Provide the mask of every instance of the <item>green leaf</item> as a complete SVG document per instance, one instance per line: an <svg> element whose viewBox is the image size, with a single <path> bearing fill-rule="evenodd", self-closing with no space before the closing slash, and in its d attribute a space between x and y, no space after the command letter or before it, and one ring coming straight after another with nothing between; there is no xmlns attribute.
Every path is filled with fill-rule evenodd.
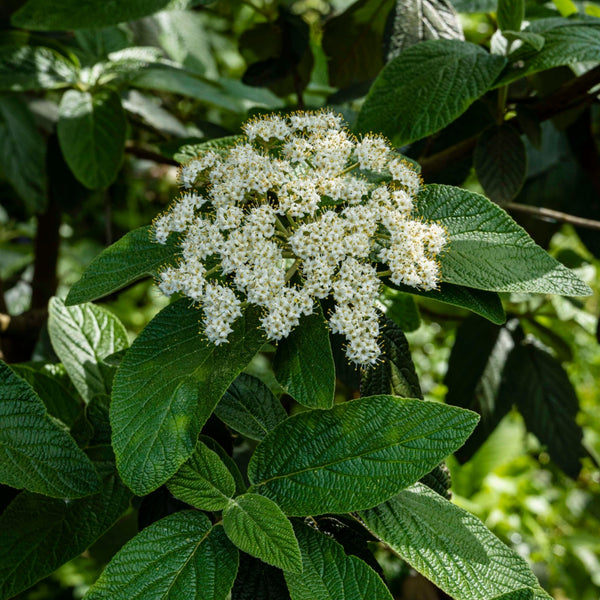
<svg viewBox="0 0 600 600"><path fill-rule="evenodd" d="M178 152L173 155L174 160L181 163L185 163L201 155L205 152L211 151L225 156L231 148L244 139L244 136L238 135L232 135L209 140L198 144L188 144L181 147Z"/></svg>
<svg viewBox="0 0 600 600"><path fill-rule="evenodd" d="M231 428L254 440L261 441L270 430L287 417L287 413L279 401L261 380L246 373L241 373L231 385L217 405L215 411L216 416Z"/></svg>
<svg viewBox="0 0 600 600"><path fill-rule="evenodd" d="M107 88L95 92L85 92L77 90L69 90L63 95L59 108L59 117L57 129L60 146L65 159L76 178L89 189L104 189L115 180L123 160L127 121L118 94Z"/></svg>
<svg viewBox="0 0 600 600"><path fill-rule="evenodd" d="M458 16L449 0L397 0L393 13L387 51L387 60L394 58L407 48L423 41L433 39L453 39L464 40L463 30Z"/></svg>
<svg viewBox="0 0 600 600"><path fill-rule="evenodd" d="M386 65L371 88L358 116L357 131L364 133L374 131L388 136L397 147L434 133L457 118L478 98L484 94L503 68L506 60L498 55L491 55L477 45L456 40L429 40L408 48Z"/></svg>
<svg viewBox="0 0 600 600"><path fill-rule="evenodd" d="M383 35L388 15L395 5L394 0L375 2L367 0L360 0L351 4L342 14L334 16L326 21L324 28L322 46L327 58L329 81L332 86L343 88L362 82L369 81L376 77L384 63L382 48Z"/></svg>
<svg viewBox="0 0 600 600"><path fill-rule="evenodd" d="M290 572L302 572L302 561L299 548L291 523L277 505L273 501L257 494L248 493L229 501L228 505L223 512L223 526L227 535L235 545L245 552L269 564Z"/></svg>
<svg viewBox="0 0 600 600"><path fill-rule="evenodd" d="M518 131L510 124L506 123L499 126L495 126L482 133L478 140L474 155L474 166L479 180L488 197L498 204L502 205L509 202L515 198L523 185L527 172L527 156L525 146Z"/></svg>
<svg viewBox="0 0 600 600"><path fill-rule="evenodd" d="M284 577L282 571L267 564L260 560L241 552L240 557L240 564L236 580L233 587L231 600L290 600L290 598Z"/></svg>
<svg viewBox="0 0 600 600"><path fill-rule="evenodd" d="M286 392L298 402L310 408L330 408L333 404L335 392L335 370L327 323L324 318L322 311L319 306L313 314L302 318L299 325L289 335L278 342L276 353L273 366L277 380Z"/></svg>
<svg viewBox="0 0 600 600"><path fill-rule="evenodd" d="M87 498L66 502L61 499L53 499L25 491L17 496L0 517L0 529L2 536L0 547L0 600L6 600L53 572L61 565L78 556L112 526L129 505L130 493L114 474L104 481L101 493Z"/></svg>
<svg viewBox="0 0 600 600"><path fill-rule="evenodd" d="M505 211L479 194L451 186L437 185L427 185L420 197L419 214L428 221L435 221L446 227L450 240L449 247L440 258L443 281L480 289L508 292L527 292L582 296L591 295L591 290L576 275L553 258L535 243L522 228L513 221Z"/></svg>
<svg viewBox="0 0 600 600"><path fill-rule="evenodd" d="M497 22L499 27L503 32L508 30L519 31L521 27L521 23L525 14L525 4L524 0L498 0L497 17Z"/></svg>
<svg viewBox="0 0 600 600"><path fill-rule="evenodd" d="M215 452L228 469L234 480L235 484L235 495L239 495L245 492L247 487L242 475L236 463L233 459L213 438L202 434L198 436L198 440L207 446L211 450Z"/></svg>
<svg viewBox="0 0 600 600"><path fill-rule="evenodd" d="M46 145L23 98L15 96L0 97L0 172L14 188L24 202L29 212L34 213L42 210L46 204L46 176L45 167Z"/></svg>
<svg viewBox="0 0 600 600"><path fill-rule="evenodd" d="M515 591L508 592L492 599L493 600L534 600L534 590L531 588L522 588Z"/></svg>
<svg viewBox="0 0 600 600"><path fill-rule="evenodd" d="M412 359L407 339L401 329L385 315L381 314L379 320L381 334L382 360L369 369L364 369L361 374L361 396L388 394L408 398L422 398L423 396Z"/></svg>
<svg viewBox="0 0 600 600"><path fill-rule="evenodd" d="M178 252L172 236L164 245L157 242L152 238L152 226L145 226L133 230L99 254L86 268L81 279L73 285L65 301L66 305L72 305L95 300L111 294L144 277L157 277L167 263L173 261L176 257Z"/></svg>
<svg viewBox="0 0 600 600"><path fill-rule="evenodd" d="M374 506L390 498L400 490L416 481L462 444L472 431L478 418L474 413L437 403L389 396L372 396L337 405L329 411L312 410L291 417L276 427L257 448L249 464L248 475L252 489L274 500L286 514L297 516L348 512Z"/></svg>
<svg viewBox="0 0 600 600"><path fill-rule="evenodd" d="M127 543L114 557L96 582L85 596L85 600L146 600L150 598L158 600L186 600L192 598L201 598L205 600L225 600L232 586L238 567L238 552L225 535L221 526L212 527L208 517L197 511L181 511L163 518L149 526Z"/></svg>
<svg viewBox="0 0 600 600"><path fill-rule="evenodd" d="M100 482L91 462L66 431L50 418L41 400L27 382L18 376L4 362L0 363L0 482L16 488L24 489L57 498L76 498L96 493L100 487Z"/></svg>
<svg viewBox="0 0 600 600"><path fill-rule="evenodd" d="M221 510L226 506L236 490L236 485L232 475L216 453L199 441L193 454L167 483L168 490L177 498L201 510L216 511Z"/></svg>
<svg viewBox="0 0 600 600"><path fill-rule="evenodd" d="M537 581L524 559L494 536L479 519L448 501L425 486L419 483L403 491L388 502L359 514L367 528L409 564L455 600L487 600L501 594L537 586Z"/></svg>
<svg viewBox="0 0 600 600"><path fill-rule="evenodd" d="M75 84L78 78L77 67L69 60L52 48L40 46L9 46L0 46L0 90L17 91L26 91L61 88Z"/></svg>
<svg viewBox="0 0 600 600"><path fill-rule="evenodd" d="M402 331L407 332L415 331L419 327L421 322L416 302L414 298L411 294L405 293L386 287L380 299L386 308L385 312L388 318L394 322Z"/></svg>
<svg viewBox="0 0 600 600"><path fill-rule="evenodd" d="M27 381L42 400L46 409L50 415L60 420L70 427L81 412L82 406L76 394L66 387L59 378L52 376L49 372L42 370L38 370L26 365L12 365L11 368L21 377Z"/></svg>
<svg viewBox="0 0 600 600"><path fill-rule="evenodd" d="M125 2L80 2L76 0L55 0L50 4L44 0L30 0L13 15L11 21L14 26L29 29L46 31L103 27L137 19L158 12L167 6L171 0L129 0Z"/></svg>
<svg viewBox="0 0 600 600"><path fill-rule="evenodd" d="M381 600L392 600L392 596L379 576L365 563L355 556L347 556L339 542L303 523L298 523L293 527L301 549L303 570L300 574L286 572L285 577L292 600L353 600L358 599Z"/></svg>
<svg viewBox="0 0 600 600"><path fill-rule="evenodd" d="M528 430L535 434L542 444L546 445L550 456L563 471L572 478L577 478L581 468L580 459L587 454L582 446L583 432L581 426L577 424L576 418L579 411L579 402L575 391L565 371L559 362L549 354L531 343L526 342L514 348L507 360L499 393L499 401L516 402L519 410L523 416Z"/></svg>
<svg viewBox="0 0 600 600"><path fill-rule="evenodd" d="M53 348L61 360L71 380L85 401L89 402L94 394L110 394L112 380L115 368L102 363L103 358L128 347L128 340L125 328L113 314L104 308L89 303L78 306L65 306L64 301L54 296L49 303L49 313L48 328Z"/></svg>
<svg viewBox="0 0 600 600"><path fill-rule="evenodd" d="M512 31L508 30L503 32L503 36L507 41L519 40L530 46L534 51L540 51L543 47L545 43L545 38L541 35L526 31Z"/></svg>
<svg viewBox="0 0 600 600"><path fill-rule="evenodd" d="M166 482L193 453L199 431L228 387L266 341L259 327L259 309L250 307L244 316L235 322L227 344L218 346L208 342L200 332L200 313L189 305L189 300L184 298L163 309L149 324L135 341L119 367L114 381L111 414L114 447L120 475L137 495L145 495Z"/></svg>

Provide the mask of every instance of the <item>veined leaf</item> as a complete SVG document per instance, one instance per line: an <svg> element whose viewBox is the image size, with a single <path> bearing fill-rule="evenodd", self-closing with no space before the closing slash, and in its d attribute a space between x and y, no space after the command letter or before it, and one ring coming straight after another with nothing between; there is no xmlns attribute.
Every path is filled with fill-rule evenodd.
<svg viewBox="0 0 600 600"><path fill-rule="evenodd" d="M240 565L238 571L237 577L232 590L232 600L290 600L289 594L283 574L281 570L271 566L245 553L240 553Z"/></svg>
<svg viewBox="0 0 600 600"><path fill-rule="evenodd" d="M54 297L49 304L49 315L48 328L53 348L61 360L71 380L85 401L89 402L94 394L110 394L112 380L115 371L114 367L103 364L102 359L120 350L127 348L129 344L125 328L115 316L104 308L91 304L86 304L79 306L66 306L61 299Z"/></svg>
<svg viewBox="0 0 600 600"><path fill-rule="evenodd" d="M77 68L73 63L53 49L41 46L9 46L0 46L0 90L19 91L24 91L48 89L53 89L70 86L77 82L78 77Z"/></svg>
<svg viewBox="0 0 600 600"><path fill-rule="evenodd" d="M57 125L57 131L61 150L68 165L77 179L89 189L103 189L115 180L123 160L127 121L118 94L110 89L105 89L95 92L85 92L73 89L68 91L63 95L59 108L59 119Z"/></svg>
<svg viewBox="0 0 600 600"><path fill-rule="evenodd" d="M492 599L493 600L534 600L534 590L531 588L522 588L515 591L508 592Z"/></svg>
<svg viewBox="0 0 600 600"><path fill-rule="evenodd" d="M186 600L190 598L201 598L205 600L225 600L233 584L238 566L238 552L225 535L220 525L212 527L208 518L199 511L181 511L166 517L147 527L124 546L114 557L96 582L85 596L85 600L146 600L150 598L158 600Z"/></svg>
<svg viewBox="0 0 600 600"><path fill-rule="evenodd" d="M505 58L495 55L491 55L477 45L456 40L440 40L426 41L406 49L384 67L370 90L358 116L357 131L364 133L375 131L389 137L395 145L400 146L421 138L437 131L457 118L478 98L482 96L500 73L505 64Z"/></svg>
<svg viewBox="0 0 600 600"><path fill-rule="evenodd" d="M13 487L39 493L56 498L76 498L93 494L100 490L100 481L92 463L67 432L50 418L41 400L27 382L18 376L5 363L0 362L0 482Z"/></svg>
<svg viewBox="0 0 600 600"><path fill-rule="evenodd" d="M274 500L286 514L298 516L330 513L344 513L374 506L392 497L400 490L415 482L461 445L473 430L478 418L474 413L438 403L414 399L403 399L391 396L372 396L337 405L329 411L316 410L304 412L287 419L270 432L256 449L248 468L248 476L253 486L250 491L256 491Z"/></svg>
<svg viewBox="0 0 600 600"><path fill-rule="evenodd" d="M168 490L177 498L199 509L212 511L224 509L236 490L236 485L232 475L216 453L199 441L193 454L167 483Z"/></svg>
<svg viewBox="0 0 600 600"><path fill-rule="evenodd" d="M447 228L450 240L449 247L440 257L443 281L474 288L497 291L545 293L578 296L591 295L591 289L571 271L557 261L535 243L522 228L513 221L502 209L479 194L451 186L437 185L427 185L420 196L419 213L425 219L438 222Z"/></svg>
<svg viewBox="0 0 600 600"><path fill-rule="evenodd" d="M218 138L195 144L187 144L181 147L173 156L173 159L181 163L185 163L199 156L204 152L211 151L225 156L229 150L244 138L240 135L233 135Z"/></svg>
<svg viewBox="0 0 600 600"><path fill-rule="evenodd" d="M487 600L506 593L537 586L537 581L524 559L494 536L479 519L453 504L425 486L419 483L402 492L384 504L360 513L361 518L369 530L418 571L456 600Z"/></svg>
<svg viewBox="0 0 600 600"><path fill-rule="evenodd" d="M499 28L504 32L505 30L519 31L521 27L521 23L524 17L525 11L525 4L524 0L498 0L497 19Z"/></svg>
<svg viewBox="0 0 600 600"><path fill-rule="evenodd" d="M242 495L246 490L246 484L236 463L227 453L213 438L202 434L198 436L198 440L207 446L211 450L216 453L226 467L233 478L235 483L235 495Z"/></svg>
<svg viewBox="0 0 600 600"><path fill-rule="evenodd" d="M143 226L128 233L97 256L88 266L84 272L82 277L71 289L65 301L66 305L72 305L99 299L121 289L129 284L145 277L157 277L166 263L176 260L178 251L174 242L174 236L170 237L166 244L160 244L152 239L152 226Z"/></svg>
<svg viewBox="0 0 600 600"><path fill-rule="evenodd" d="M287 417L287 413L279 401L261 380L246 373L241 373L230 386L215 408L215 415L233 429L252 439L261 441L270 430Z"/></svg>
<svg viewBox="0 0 600 600"><path fill-rule="evenodd" d="M352 600L357 599L380 600L392 600L391 594L379 576L365 563L355 556L347 556L340 544L328 536L302 523L298 523L293 527L300 546L303 569L301 573L286 572L285 577L292 600Z"/></svg>
<svg viewBox="0 0 600 600"><path fill-rule="evenodd" d="M114 474L104 481L101 493L90 497L67 502L62 499L54 499L23 491L0 516L0 529L2 536L0 547L0 600L7 600L54 571L63 564L79 555L111 527L128 506L131 494Z"/></svg>
<svg viewBox="0 0 600 600"><path fill-rule="evenodd" d="M140 495L146 494L164 484L193 453L198 433L231 383L266 341L259 327L259 309L250 307L243 317L235 322L227 344L215 347L200 332L200 312L189 306L189 300L184 298L163 309L142 332L124 358L115 376L111 409L111 424L113 432L113 444L120 474L133 491Z"/></svg>
<svg viewBox="0 0 600 600"><path fill-rule="evenodd" d="M299 548L291 523L277 505L266 497L256 494L248 493L231 500L223 512L223 526L228 537L243 551L281 569L297 573L302 571L302 561Z"/></svg>
<svg viewBox="0 0 600 600"><path fill-rule="evenodd" d="M302 317L299 326L294 329L288 337L279 341L273 367L278 381L286 392L301 404L310 408L317 408L328 409L333 405L335 390L335 368L329 336L329 330L320 307L312 315Z"/></svg>

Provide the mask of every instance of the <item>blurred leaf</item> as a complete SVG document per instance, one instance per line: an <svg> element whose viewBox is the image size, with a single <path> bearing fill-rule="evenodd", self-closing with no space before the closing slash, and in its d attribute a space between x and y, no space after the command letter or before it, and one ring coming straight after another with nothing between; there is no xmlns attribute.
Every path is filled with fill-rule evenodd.
<svg viewBox="0 0 600 600"><path fill-rule="evenodd" d="M501 71L505 63L504 57L491 55L478 46L466 42L439 39L426 41L408 48L386 65L371 88L358 116L356 129L363 134L373 130L390 138L395 145L403 145L435 132L451 122L464 112L475 100L485 93Z"/></svg>
<svg viewBox="0 0 600 600"><path fill-rule="evenodd" d="M532 343L523 343L515 348L508 357L499 397L516 403L524 419L528 429L537 436L541 443L547 446L549 454L556 464L568 475L573 478L577 477L581 469L580 459L587 455L582 445L583 431L576 421L579 405L576 393L566 373L558 361Z"/></svg>
<svg viewBox="0 0 600 600"><path fill-rule="evenodd" d="M405 293L386 287L380 300L384 304L386 316L390 319L404 332L411 332L417 330L420 324L420 318L416 302L412 295Z"/></svg>
<svg viewBox="0 0 600 600"><path fill-rule="evenodd" d="M90 497L67 502L63 499L53 499L25 491L16 497L0 517L0 526L3 542L0 546L0 599L6 600L53 572L61 565L78 556L112 526L129 505L131 494L114 474L104 481L101 493Z"/></svg>
<svg viewBox="0 0 600 600"><path fill-rule="evenodd" d="M0 361L0 407L1 411L0 428L0 481L15 488L24 489L56 498L77 498L97 493L100 488L100 482L91 462L67 432L50 418L42 401L29 384L13 372L8 365Z"/></svg>
<svg viewBox="0 0 600 600"><path fill-rule="evenodd" d="M129 0L125 2L112 3L108 2L87 2L83 3L76 0L55 0L50 4L45 0L28 0L28 2L13 15L11 21L14 26L29 29L47 31L104 27L117 24L122 22L131 21L156 12L164 8L169 4L170 0Z"/></svg>
<svg viewBox="0 0 600 600"><path fill-rule="evenodd" d="M178 256L173 235L166 244L160 244L153 239L151 226L144 226L131 231L98 255L87 267L80 280L73 285L65 301L66 307L85 302L96 300L119 290L128 285L145 277L157 277L164 268L166 264Z"/></svg>
<svg viewBox="0 0 600 600"><path fill-rule="evenodd" d="M206 445L199 441L192 456L183 464L177 472L167 483L168 490L177 498L196 508L203 510L221 510L227 506L230 498L234 495L236 486L233 477L215 452L209 449Z"/></svg>
<svg viewBox="0 0 600 600"><path fill-rule="evenodd" d="M318 305L315 311L312 315L302 317L299 325L291 332L289 336L279 341L273 364L275 375L282 388L299 403L310 408L317 408L328 409L333 405L335 390L335 370L329 335L329 330L321 309Z"/></svg>
<svg viewBox="0 0 600 600"><path fill-rule="evenodd" d="M498 204L503 205L514 199L524 183L527 171L527 159L526 150L520 135L511 124L506 123L484 131L478 140L474 155L474 166L479 180L488 197Z"/></svg>
<svg viewBox="0 0 600 600"><path fill-rule="evenodd" d="M221 526L213 526L207 517L199 511L180 511L150 525L128 542L113 558L96 582L85 595L86 600L145 600L152 598L167 600L186 600L190 598L200 598L208 600L226 600L232 585L238 565L238 553L226 537Z"/></svg>
<svg viewBox="0 0 600 600"><path fill-rule="evenodd" d="M185 163L199 156L204 152L212 151L224 156L231 148L244 139L242 135L232 135L209 140L195 144L187 144L180 147L178 152L173 155L174 160L181 163Z"/></svg>
<svg viewBox="0 0 600 600"><path fill-rule="evenodd" d="M449 186L428 185L420 195L419 213L426 220L437 222L446 227L450 241L448 249L441 255L440 260L443 281L476 288L498 291L549 293L570 296L585 296L591 294L591 289L571 271L559 263L541 248L499 207L482 196L469 191Z"/></svg>
<svg viewBox="0 0 600 600"><path fill-rule="evenodd" d="M368 529L415 569L456 600L488 600L504 593L536 587L537 581L524 559L494 536L479 519L446 500L422 484L417 483L385 503L370 510L361 512L360 516Z"/></svg>
<svg viewBox="0 0 600 600"><path fill-rule="evenodd" d="M96 59L104 59L111 53L124 49L131 45L130 32L123 26L109 26L101 28L79 29L74 32L75 38L80 47L88 54Z"/></svg>
<svg viewBox="0 0 600 600"><path fill-rule="evenodd" d="M286 572L285 577L292 600L353 600L358 598L373 600L392 600L392 596L379 576L365 563L355 556L347 556L339 542L303 523L296 523L294 529L300 545L303 569L301 573Z"/></svg>
<svg viewBox="0 0 600 600"><path fill-rule="evenodd" d="M261 441L270 430L287 417L287 413L281 404L266 385L257 378L245 373L241 373L230 386L215 408L216 416L233 429L252 439Z"/></svg>
<svg viewBox="0 0 600 600"><path fill-rule="evenodd" d="M85 304L78 306L66 306L61 299L55 297L50 301L48 328L53 347L63 364L71 380L87 404L95 394L110 394L111 385L115 369L103 363L103 357L128 347L129 344L125 328L113 314L104 308L91 304Z"/></svg>
<svg viewBox="0 0 600 600"><path fill-rule="evenodd" d="M479 13L496 12L497 8L497 0L452 0L452 4L454 5L456 11L467 13Z"/></svg>
<svg viewBox="0 0 600 600"><path fill-rule="evenodd" d="M384 0L376 2L363 0L353 3L341 14L327 20L324 27L322 46L328 60L329 81L332 86L343 88L362 82L373 80L384 66L383 46L383 37L386 21L395 4L395 0Z"/></svg>
<svg viewBox="0 0 600 600"><path fill-rule="evenodd" d="M164 134L172 136L184 137L188 135L188 131L182 123L168 111L160 106L157 98L142 94L134 90L130 90L124 94L122 99L124 108L129 112L137 115L152 127Z"/></svg>
<svg viewBox="0 0 600 600"><path fill-rule="evenodd" d="M243 551L262 560L268 564L278 567L286 571L297 573L302 571L302 560L299 547L290 522L275 502L257 494L249 493L233 498L223 511L223 527L228 537Z"/></svg>
<svg viewBox="0 0 600 600"><path fill-rule="evenodd" d="M525 11L525 0L498 0L497 17L498 26L503 32L509 30L518 32L521 27L521 23L524 17Z"/></svg>
<svg viewBox="0 0 600 600"><path fill-rule="evenodd" d="M266 341L259 327L258 309L251 307L235 323L226 345L216 346L200 334L199 314L185 297L162 310L144 329L122 361L114 380L111 410L111 423L113 430L113 444L120 474L132 490L140 495L146 494L164 484L193 453L199 431L228 387ZM129 428L130 423L138 423L138 428Z"/></svg>
<svg viewBox="0 0 600 600"><path fill-rule="evenodd" d="M60 145L64 158L78 180L90 189L104 189L114 181L123 161L126 132L126 119L119 96L109 88L94 92L84 92L77 90L69 90L63 96L60 104L57 128Z"/></svg>
<svg viewBox="0 0 600 600"><path fill-rule="evenodd" d="M453 39L464 40L464 36L461 23L450 1L446 0L397 0L391 16L391 23L387 36L387 61L396 57L405 49L422 41L433 39Z"/></svg>
<svg viewBox="0 0 600 600"><path fill-rule="evenodd" d="M232 590L232 600L289 600L290 598L282 571L242 552L240 555L240 564L236 580Z"/></svg>
<svg viewBox="0 0 600 600"><path fill-rule="evenodd" d="M46 204L46 182L45 163L46 145L36 126L33 118L22 98L15 96L0 96L0 172L15 189L31 213L42 211Z"/></svg>
<svg viewBox="0 0 600 600"><path fill-rule="evenodd" d="M0 47L0 90L21 91L52 89L68 87L76 83L78 79L78 70L76 65L54 49L41 46L17 46L8 45Z"/></svg>
<svg viewBox="0 0 600 600"><path fill-rule="evenodd" d="M248 477L253 485L251 489L275 500L286 514L297 516L347 512L378 504L419 479L462 444L474 428L477 418L473 413L434 402L385 396L371 396L336 405L328 411L310 410L289 418L271 431L256 449L248 468Z"/></svg>

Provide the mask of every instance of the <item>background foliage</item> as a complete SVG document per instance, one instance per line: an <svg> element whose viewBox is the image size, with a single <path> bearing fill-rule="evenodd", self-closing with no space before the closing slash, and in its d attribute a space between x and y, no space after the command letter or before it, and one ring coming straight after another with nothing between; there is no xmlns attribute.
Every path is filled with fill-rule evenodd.
<svg viewBox="0 0 600 600"><path fill-rule="evenodd" d="M478 308L481 298L459 299L443 288L446 302L389 290L381 300L389 318L406 332L424 396L476 410L483 416L475 433L450 462L455 502L474 513L530 562L539 580L557 599L595 600L600 592L600 478L599 341L600 163L598 151L599 113L595 91L600 82L600 5L594 2L391 0L325 0L208 2L185 0L122 3L107 12L103 3L53 2L11 0L0 7L0 337L2 356L40 394L51 417L39 415L39 429L49 436L64 434L53 417L70 428L80 446L93 447L96 461L109 463L106 398L121 352L167 301L133 271L124 292L103 298L103 306L68 307L51 296L63 297L102 248L121 238L124 253L137 241L123 235L147 224L174 197L176 162L195 155L194 145L238 133L242 121L259 112L330 106L342 113L357 132L384 132L405 154L419 162L425 181L484 193L511 214L540 245L591 285L596 295L584 299L513 293L508 284L501 295L507 321L486 306L488 321L459 307ZM103 514L103 520L89 522L80 539L101 539L39 584L33 573L21 598L80 598L115 552L140 528L175 510L185 498L185 482L174 482L138 502L106 533L128 504L130 493L113 477L104 480L106 507L93 497L80 500L82 513ZM249 372L264 379L265 423L250 422L234 441L214 417L206 430L243 463L252 447L277 421L272 392L294 413L294 387L304 385L286 374L284 350L251 363ZM371 546L397 598L446 597L385 549ZM241 422L235 387L258 385L250 376L236 380L215 414L225 423ZM239 573L260 573L257 584L281 589L276 572L243 555ZM337 399L357 396L358 373L338 363ZM41 516L30 523L31 538L42 546L57 534ZM169 525L176 533L185 525L203 531L207 524L191 513L175 513ZM161 245L144 249L145 273L154 275L164 259ZM6 511L26 516L33 496L25 491ZM87 546L76 537L48 573ZM9 569L18 552L9 543L0 552L0 566ZM80 495L99 485L90 471L81 475ZM62 514L61 500L46 499L48 514ZM296 530L305 547L316 543L310 530ZM97 297L112 291L99 271ZM286 394L268 374L271 357ZM390 337L385 350L390 356L403 350ZM64 491L33 487L27 489L59 497ZM3 485L3 509L16 493ZM212 543L223 552L221 531L214 531ZM282 549L282 560L298 561L292 550ZM301 581L286 581L302 597ZM209 437L196 452L211 452ZM80 398L89 399L84 415L80 414ZM234 587L233 598L250 597ZM240 507L227 507L232 521ZM70 525L67 517L59 521L66 532ZM229 487L238 485L234 468ZM218 492L206 495L219 505Z"/></svg>

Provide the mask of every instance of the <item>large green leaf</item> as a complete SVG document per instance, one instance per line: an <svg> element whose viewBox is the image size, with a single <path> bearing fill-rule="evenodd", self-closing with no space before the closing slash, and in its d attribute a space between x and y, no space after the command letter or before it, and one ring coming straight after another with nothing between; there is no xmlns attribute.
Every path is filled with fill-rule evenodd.
<svg viewBox="0 0 600 600"><path fill-rule="evenodd" d="M503 31L519 31L521 27L521 23L524 17L525 11L525 4L524 0L498 0L497 18L498 26Z"/></svg>
<svg viewBox="0 0 600 600"><path fill-rule="evenodd" d="M85 600L160 600L188 600L195 597L204 600L225 600L233 584L238 566L238 552L225 535L220 525L212 527L209 519L198 511L182 511L168 516L147 527L123 547L110 562L98 580L85 596Z"/></svg>
<svg viewBox="0 0 600 600"><path fill-rule="evenodd" d="M8 365L0 361L0 482L16 488L22 488L56 498L76 498L96 493L100 488L100 482L91 462L66 431L49 417L41 400L27 382L13 372Z"/></svg>
<svg viewBox="0 0 600 600"><path fill-rule="evenodd" d="M335 368L329 336L329 330L320 307L312 315L303 317L300 322L299 326L294 329L287 338L282 339L278 344L274 362L274 367L276 378L286 392L298 402L310 408L332 408L335 391Z"/></svg>
<svg viewBox="0 0 600 600"><path fill-rule="evenodd" d="M392 600L391 594L379 576L364 562L355 556L347 556L340 544L330 537L302 523L296 523L294 529L301 549L303 570L299 574L286 572L285 577L292 600L356 600L360 599L377 600Z"/></svg>
<svg viewBox="0 0 600 600"><path fill-rule="evenodd" d="M528 430L534 433L542 443L546 445L550 456L563 471L575 479L581 470L580 458L586 456L586 452L582 445L583 432L576 420L579 409L579 402L575 391L564 369L556 359L545 351L530 343L523 343L513 349L507 360L499 393L499 402L515 402L525 421Z"/></svg>
<svg viewBox="0 0 600 600"><path fill-rule="evenodd" d="M166 244L160 244L153 240L151 226L145 226L133 230L99 254L86 268L81 279L73 285L65 301L66 305L71 305L98 299L119 290L133 282L145 277L157 277L166 263L175 259L177 252L172 236Z"/></svg>
<svg viewBox="0 0 600 600"><path fill-rule="evenodd" d="M299 547L291 523L277 505L266 497L256 494L248 493L231 500L223 512L223 526L228 537L243 551L269 564L290 572L302 572L302 560Z"/></svg>
<svg viewBox="0 0 600 600"><path fill-rule="evenodd" d="M135 341L119 367L114 381L111 417L114 447L120 474L133 491L140 495L147 494L167 481L193 453L198 433L231 383L266 341L259 327L259 309L252 307L234 325L227 344L216 346L208 342L200 332L200 313L189 305L189 300L182 299L162 310L149 324Z"/></svg>
<svg viewBox="0 0 600 600"><path fill-rule="evenodd" d="M76 178L89 189L103 189L114 181L123 161L127 122L119 95L109 88L93 92L70 90L63 95L59 108L59 117L57 129L60 146L65 159Z"/></svg>
<svg viewBox="0 0 600 600"><path fill-rule="evenodd" d="M12 24L18 27L37 30L60 30L104 27L127 21L132 21L161 10L169 4L172 0L129 0L125 2L98 2L91 0L54 0L50 4L45 0L30 0L12 16Z"/></svg>
<svg viewBox="0 0 600 600"><path fill-rule="evenodd" d="M177 498L199 509L212 511L221 510L226 506L236 490L236 485L233 477L226 466L215 452L210 449L203 443L199 441L193 454L167 483L168 490Z"/></svg>
<svg viewBox="0 0 600 600"><path fill-rule="evenodd" d="M0 97L0 172L16 190L30 212L42 211L46 203L46 179L45 166L46 144L38 130L34 120L23 99L17 96Z"/></svg>
<svg viewBox="0 0 600 600"><path fill-rule="evenodd" d="M452 186L438 185L427 185L420 196L419 209L420 215L428 220L438 222L447 229L450 240L448 248L440 257L443 281L479 289L509 292L531 292L581 296L591 295L591 290L576 275L553 258L534 242L523 229L512 220L505 211L481 195Z"/></svg>
<svg viewBox="0 0 600 600"><path fill-rule="evenodd" d="M49 315L48 328L53 348L61 360L73 383L86 402L90 401L95 394L110 394L111 385L115 369L103 363L103 358L128 347L128 340L126 330L119 320L106 309L89 303L78 306L65 306L64 301L54 296L49 303Z"/></svg>
<svg viewBox="0 0 600 600"><path fill-rule="evenodd" d="M61 88L69 86L77 82L78 77L77 68L73 63L53 49L41 46L9 46L0 46L0 90L23 91Z"/></svg>
<svg viewBox="0 0 600 600"><path fill-rule="evenodd" d="M18 495L0 517L0 529L2 536L0 547L0 600L7 600L54 571L63 564L79 555L109 529L129 505L130 493L114 474L104 481L101 493L91 497L67 502L62 499L54 499L27 492Z"/></svg>
<svg viewBox="0 0 600 600"><path fill-rule="evenodd" d="M238 574L232 590L232 600L290 600L289 594L283 574L281 570L266 564L262 561L244 553L241 553Z"/></svg>
<svg viewBox="0 0 600 600"><path fill-rule="evenodd" d="M450 123L464 112L478 98L485 93L505 65L505 58L495 55L491 55L477 45L456 40L440 40L422 42L405 50L385 66L371 88L358 116L357 129L363 133L373 131L387 135L395 145L403 145L435 132Z"/></svg>
<svg viewBox="0 0 600 600"><path fill-rule="evenodd" d="M400 490L415 482L461 445L473 430L478 418L474 413L438 403L390 396L372 396L337 405L329 411L313 410L291 417L272 430L257 448L248 466L248 476L254 490L276 501L286 514L300 516L326 513L344 513L374 506L390 498Z"/></svg>
<svg viewBox="0 0 600 600"><path fill-rule="evenodd" d="M233 429L252 439L261 441L270 430L287 417L287 413L281 404L266 385L257 378L242 372L231 385L217 405L215 411L216 416Z"/></svg>
<svg viewBox="0 0 600 600"><path fill-rule="evenodd" d="M456 600L487 600L508 592L536 587L537 581L524 559L494 536L479 519L448 501L420 483L405 490L384 504L360 513L360 517L370 531L389 546L415 569Z"/></svg>

